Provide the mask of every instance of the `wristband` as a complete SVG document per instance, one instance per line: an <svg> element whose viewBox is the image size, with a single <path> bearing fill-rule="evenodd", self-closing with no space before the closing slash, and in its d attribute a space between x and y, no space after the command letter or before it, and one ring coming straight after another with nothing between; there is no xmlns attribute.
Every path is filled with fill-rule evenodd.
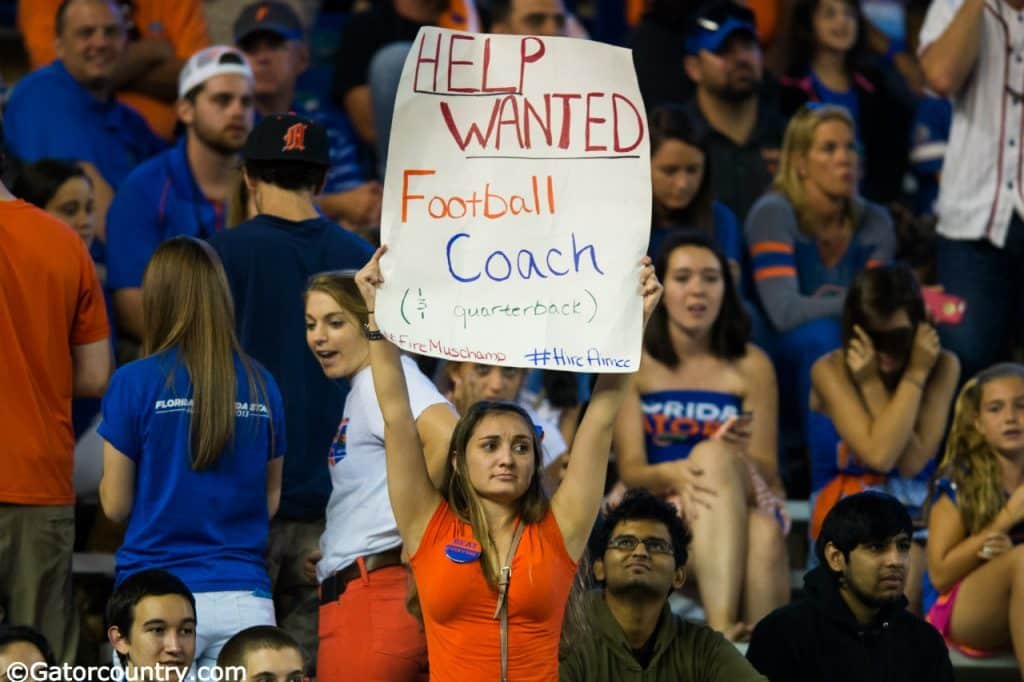
<svg viewBox="0 0 1024 682"><path fill-rule="evenodd" d="M371 341L377 341L382 340L385 338L383 334L379 329L373 330L370 329L368 324L364 323L363 328L365 337Z"/></svg>

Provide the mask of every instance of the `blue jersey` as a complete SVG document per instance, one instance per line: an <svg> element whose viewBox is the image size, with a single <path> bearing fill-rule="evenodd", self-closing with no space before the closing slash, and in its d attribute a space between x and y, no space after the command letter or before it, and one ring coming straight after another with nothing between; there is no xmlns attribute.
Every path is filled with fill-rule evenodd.
<svg viewBox="0 0 1024 682"><path fill-rule="evenodd" d="M176 349L126 364L115 372L103 401L100 436L135 463L136 475L133 506L125 538L116 555L116 583L139 570L162 567L179 577L195 592L271 589L264 562L269 523L266 495L267 462L286 453L284 411L276 383L267 371L252 363L258 375L251 385L240 358L235 357L236 391L234 439L211 467L196 472L191 465L190 431L193 393L189 374Z"/></svg>
<svg viewBox="0 0 1024 682"><path fill-rule="evenodd" d="M162 150L167 145L150 130L143 118L133 110L112 98L106 101L97 100L71 76L60 60L29 74L20 80L14 89L4 111L5 140L13 155L26 162L34 162L46 158L55 158L92 163L115 190L137 165Z"/></svg>
<svg viewBox="0 0 1024 682"><path fill-rule="evenodd" d="M129 175L119 189L110 207L107 219L107 287L112 290L140 287L145 269L156 248L165 240L181 235L205 238L225 228L225 212L222 205L208 200L197 185L188 163L185 136L175 146L142 164Z"/></svg>

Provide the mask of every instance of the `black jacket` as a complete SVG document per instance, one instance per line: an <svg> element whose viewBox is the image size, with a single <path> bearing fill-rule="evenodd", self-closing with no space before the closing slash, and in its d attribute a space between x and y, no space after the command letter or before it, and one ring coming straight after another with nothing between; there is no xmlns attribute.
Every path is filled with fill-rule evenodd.
<svg viewBox="0 0 1024 682"><path fill-rule="evenodd" d="M907 612L905 599L882 610L872 624L865 626L859 624L839 594L836 580L826 567L820 566L804 575L804 598L795 603L775 610L756 625L747 653L748 660L772 682L953 682L954 674L945 643L934 627Z"/></svg>

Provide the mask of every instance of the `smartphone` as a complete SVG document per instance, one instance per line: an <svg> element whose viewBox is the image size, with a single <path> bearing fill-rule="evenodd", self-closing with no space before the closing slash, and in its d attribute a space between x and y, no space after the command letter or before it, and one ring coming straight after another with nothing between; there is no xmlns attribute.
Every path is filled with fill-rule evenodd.
<svg viewBox="0 0 1024 682"><path fill-rule="evenodd" d="M962 323L966 310L967 305L965 300L958 296L933 289L924 288L922 292L924 302L930 318L937 324L958 325Z"/></svg>

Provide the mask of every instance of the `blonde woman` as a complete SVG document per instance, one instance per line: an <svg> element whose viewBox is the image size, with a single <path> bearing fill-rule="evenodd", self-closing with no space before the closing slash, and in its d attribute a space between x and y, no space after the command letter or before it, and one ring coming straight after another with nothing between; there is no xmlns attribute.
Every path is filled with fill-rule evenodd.
<svg viewBox="0 0 1024 682"><path fill-rule="evenodd" d="M928 568L925 584L925 617L943 634L948 643L969 656L984 656L1012 645L1019 665L1024 670L1024 545L1024 429L1024 365L1005 363L984 370L968 382L959 393L945 454L934 481L929 517Z"/></svg>
<svg viewBox="0 0 1024 682"><path fill-rule="evenodd" d="M860 270L888 263L895 250L895 232L887 210L856 195L860 171L853 120L845 109L836 106L807 104L791 119L785 134L779 169L770 192L761 198L749 212L744 228L752 259L755 283L764 310L777 333L774 353L780 381L780 394L794 396L792 403L799 405L801 424L806 426L811 366L818 358L842 345L839 323L846 292Z"/></svg>
<svg viewBox="0 0 1024 682"><path fill-rule="evenodd" d="M116 585L142 569L163 568L182 580L195 595L198 629L178 635L195 639L196 666L213 668L219 651L231 636L250 626L276 624L264 559L269 523L279 504L285 442L282 400L272 376L243 353L234 334L233 304L221 262L208 244L192 237L176 237L159 246L145 270L142 289L144 326L143 357L116 370L104 399L99 434L104 440L104 470L99 493L104 513L114 522L128 521L126 536L116 555Z"/></svg>
<svg viewBox="0 0 1024 682"><path fill-rule="evenodd" d="M372 314L369 319L371 369L385 427L388 492L405 549L409 554L424 619L432 680L512 680L534 682L557 680L559 638L570 589L600 505L614 417L621 405L629 375L600 375L571 449L567 473L550 502L541 487L541 442L528 415L513 403L478 402L460 419L453 434L440 492L432 485L409 405L408 395L397 349L383 338ZM377 286L382 282L379 265L384 246L355 278L369 310L373 310ZM661 287L646 257L640 271L645 323L660 297Z"/></svg>
<svg viewBox="0 0 1024 682"><path fill-rule="evenodd" d="M426 645L421 624L406 611L405 602L409 573L402 561L402 541L387 494L385 459L385 422L377 403L374 378L370 368L370 341L365 331L370 312L354 281L355 271L321 273L311 278L305 296L306 343L328 378L348 380L350 386L337 432L327 456L332 485L315 573L320 589L318 679L325 682L340 680L383 680L405 682L428 679ZM410 357L400 361L409 394L406 401L415 421L418 440L433 480L441 481L451 435L457 420L454 410Z"/></svg>

